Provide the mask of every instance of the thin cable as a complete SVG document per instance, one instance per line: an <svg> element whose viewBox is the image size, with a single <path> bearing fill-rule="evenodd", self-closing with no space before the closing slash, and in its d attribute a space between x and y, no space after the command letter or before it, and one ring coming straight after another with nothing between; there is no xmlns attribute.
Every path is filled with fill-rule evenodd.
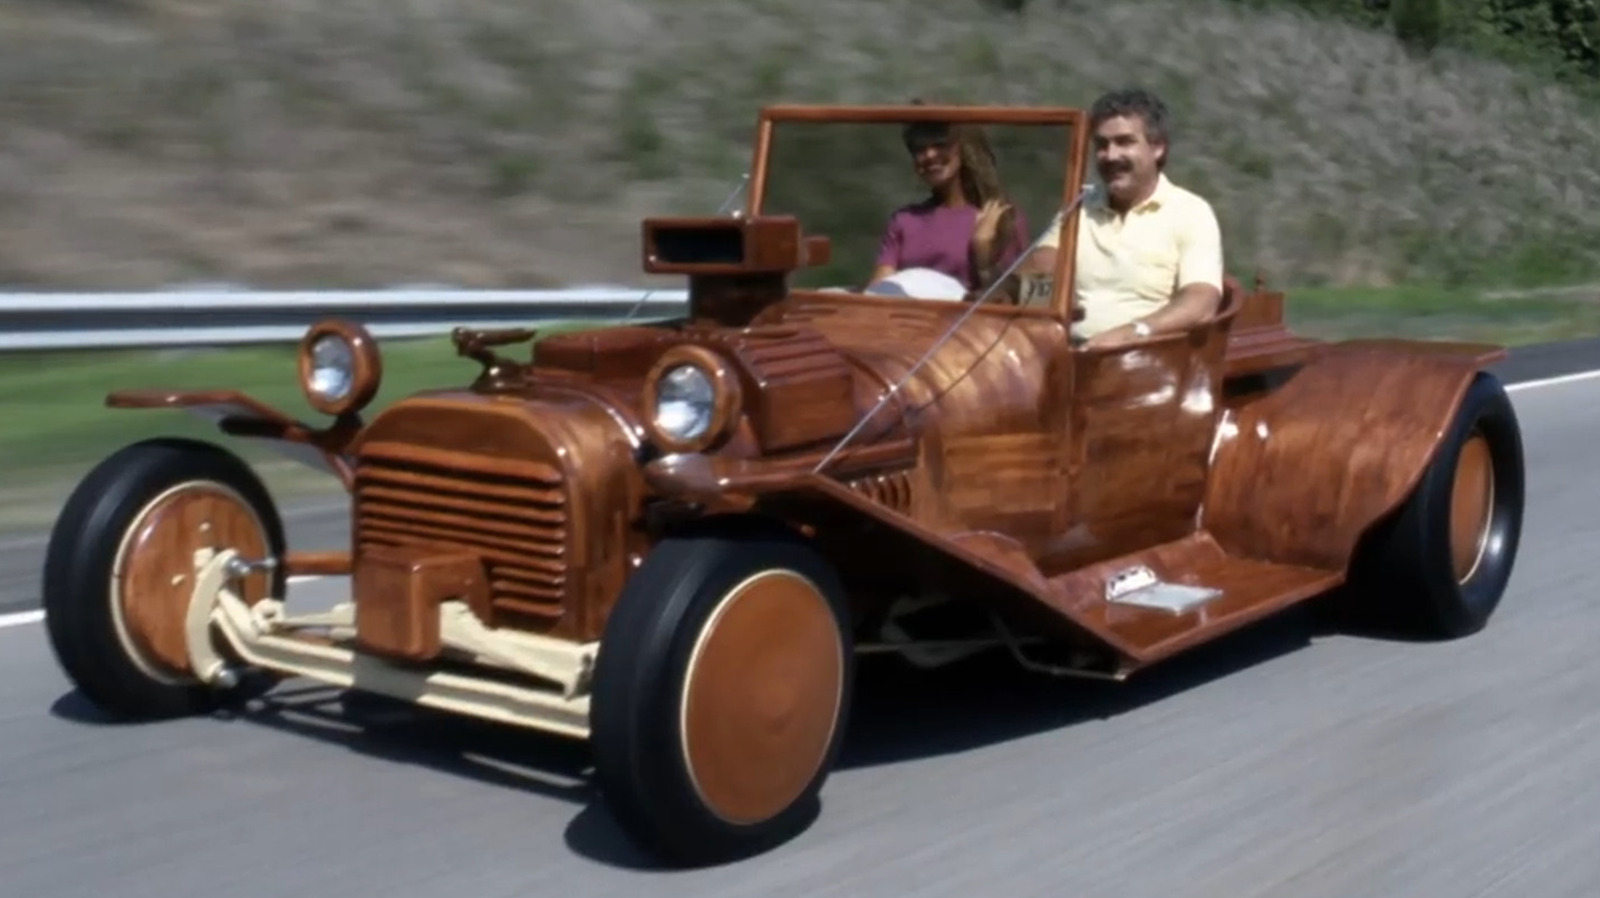
<svg viewBox="0 0 1600 898"><path fill-rule="evenodd" d="M1039 244L1049 232L1048 227L1021 253L1010 264L951 326L905 374L895 385L885 392L878 402L839 442L816 466L811 473L820 473L826 466L887 403L911 378L954 334L1012 271L1037 248ZM1067 219L1091 192L1092 188L1086 186L1066 208L1061 217L1063 228Z"/></svg>

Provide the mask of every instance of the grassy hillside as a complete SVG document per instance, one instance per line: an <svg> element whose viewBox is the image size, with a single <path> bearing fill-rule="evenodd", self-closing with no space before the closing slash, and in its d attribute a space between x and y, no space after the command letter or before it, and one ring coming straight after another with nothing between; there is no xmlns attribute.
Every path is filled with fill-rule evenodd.
<svg viewBox="0 0 1600 898"><path fill-rule="evenodd" d="M405 281L490 285L637 279L637 218L645 213L702 211L718 204L745 163L754 109L769 100L895 101L917 94L976 101L1086 103L1101 89L1137 79L1166 94L1178 117L1172 175L1216 201L1236 272L1261 266L1279 283L1377 286L1402 281L1528 283L1589 278L1600 258L1600 113L1528 75L1446 51L1419 61L1382 32L1218 0L1035 1L1016 16L974 0L281 0L15 0L0 16L0 283L132 289L183 280L230 279L265 285L379 285Z"/></svg>

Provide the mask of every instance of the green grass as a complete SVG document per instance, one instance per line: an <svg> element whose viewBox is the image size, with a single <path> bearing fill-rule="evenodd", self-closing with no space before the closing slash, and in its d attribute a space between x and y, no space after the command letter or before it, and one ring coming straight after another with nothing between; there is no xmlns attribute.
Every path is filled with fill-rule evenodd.
<svg viewBox="0 0 1600 898"><path fill-rule="evenodd" d="M133 441L158 436L185 436L219 441L244 455L263 475L279 500L337 496L341 487L328 475L287 459L260 442L226 436L209 423L180 410L112 409L103 404L109 391L129 388L234 389L251 395L315 426L329 420L309 406L298 385L293 346L273 346L161 351L79 352L0 356L0 419L7 423L0 445L0 530L35 529L48 525L74 483L106 454ZM470 384L480 369L474 361L458 357L447 337L382 341L384 380L367 416L418 390ZM594 326L588 323L575 322L538 328L542 335ZM497 351L512 358L526 350L510 346Z"/></svg>
<svg viewBox="0 0 1600 898"><path fill-rule="evenodd" d="M1428 339L1455 339L1493 342L1512 346L1600 335L1600 284L1592 288L1562 292L1529 290L1514 290L1492 293L1438 286L1414 286L1391 288L1304 288L1288 291L1287 315L1291 329L1327 339L1380 336Z"/></svg>

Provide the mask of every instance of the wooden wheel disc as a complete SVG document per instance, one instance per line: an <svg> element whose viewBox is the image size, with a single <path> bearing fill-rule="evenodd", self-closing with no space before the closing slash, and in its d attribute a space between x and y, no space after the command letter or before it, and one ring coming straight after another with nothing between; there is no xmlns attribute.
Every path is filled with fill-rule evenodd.
<svg viewBox="0 0 1600 898"><path fill-rule="evenodd" d="M1465 582L1475 571L1486 547L1492 516L1495 485L1491 452L1487 439L1480 433L1475 433L1463 446L1457 462L1451 500L1450 529L1453 569L1459 582Z"/></svg>
<svg viewBox="0 0 1600 898"><path fill-rule="evenodd" d="M212 481L192 481L172 486L146 504L128 528L119 547L112 572L111 601L117 632L130 658L154 679L171 683L184 682L191 673L185 634L185 619L195 581L195 553L199 548L236 549L246 558L263 558L269 551L266 527L247 500L233 489ZM245 601L253 605L267 594L270 581L264 572L255 572L236 585Z"/></svg>
<svg viewBox="0 0 1600 898"><path fill-rule="evenodd" d="M691 782L710 812L727 821L744 825L773 818L798 799L821 769L839 721L846 664L838 624L826 597L808 580L793 571L775 570L753 575L730 590L709 617L691 655L686 673L681 714L682 749Z"/></svg>

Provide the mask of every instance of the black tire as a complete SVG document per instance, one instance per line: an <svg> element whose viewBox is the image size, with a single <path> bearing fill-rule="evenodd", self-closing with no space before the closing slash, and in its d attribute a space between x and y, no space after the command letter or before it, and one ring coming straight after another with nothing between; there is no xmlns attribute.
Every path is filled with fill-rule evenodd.
<svg viewBox="0 0 1600 898"><path fill-rule="evenodd" d="M755 525L738 533L725 526L695 535L669 538L658 545L627 584L608 620L594 670L591 709L591 740L600 790L619 825L637 846L671 866L694 866L726 862L772 848L807 829L820 807L819 794L836 759L848 719L855 670L849 611L841 584L828 564L798 538L768 526ZM698 731L685 702L697 642L720 604L753 578L755 583L780 584L790 601L775 606L772 591L739 594L767 596L766 606L791 608L797 626L763 626L741 644L760 648L734 678L707 678L697 682L737 683L739 688L704 699L707 707L720 700L717 727L694 748L685 731ZM760 809L739 820L720 813L697 785L693 770L712 771L722 809L728 810L728 779L735 776L774 777L769 771L790 769L788 780L761 779L755 790L770 789ZM786 682L807 700L808 715L777 743L762 740L762 712L778 704L749 693L744 687L781 687ZM790 662L801 657L807 677L762 677L759 662L779 663L787 651ZM728 642L716 642L706 655L711 669L729 664ZM744 610L726 617L732 628L749 627L760 610ZM707 765L706 756L728 757L728 745L737 745L733 762ZM729 602L729 608L753 609L762 603ZM779 751L792 767L774 763Z"/></svg>
<svg viewBox="0 0 1600 898"><path fill-rule="evenodd" d="M221 447L194 440L156 439L132 444L112 454L90 471L67 500L50 536L43 574L43 600L48 637L59 664L87 699L111 716L126 719L160 719L208 712L224 702L256 694L272 686L271 676L244 676L232 691L209 687L143 650L126 625L113 581L123 540L158 499L180 485L195 484L228 493L233 501L242 500L256 519L257 535L275 558L282 555L285 541L282 523L266 489L248 465ZM286 577L281 567L267 575L271 595L282 596Z"/></svg>
<svg viewBox="0 0 1600 898"><path fill-rule="evenodd" d="M1353 579L1362 618L1421 638L1446 639L1463 637L1482 630L1498 606L1508 584L1519 547L1525 504L1524 450L1514 407L1497 377L1482 372L1471 383L1433 458L1411 495L1397 513L1375 530ZM1452 539L1453 491L1464 450L1480 436L1489 456L1488 470L1492 472L1492 496L1475 563L1463 579L1456 564Z"/></svg>

